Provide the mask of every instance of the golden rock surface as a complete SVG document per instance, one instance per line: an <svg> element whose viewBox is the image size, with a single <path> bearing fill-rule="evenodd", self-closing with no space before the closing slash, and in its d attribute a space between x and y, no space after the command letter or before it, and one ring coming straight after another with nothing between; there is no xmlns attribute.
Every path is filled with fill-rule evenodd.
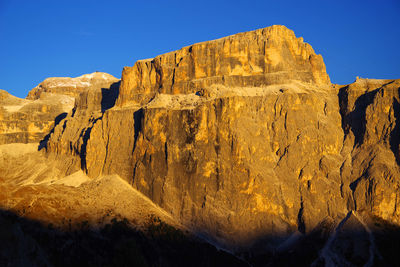
<svg viewBox="0 0 400 267"><path fill-rule="evenodd" d="M347 220L369 234L367 226L375 218L400 226L399 160L400 126L400 80L357 79L354 83L343 86L331 84L321 56L315 54L312 48L282 25L267 28L193 45L149 60L138 61L134 66L124 68L121 82L104 91L88 90L78 96L73 110L53 130L43 152L49 162L63 162L60 173L70 176L80 169L91 179L112 175L118 175L177 221L192 231L227 248L254 247L261 241L268 241L272 248L291 235L308 234L328 223L331 231Z"/></svg>
<svg viewBox="0 0 400 267"><path fill-rule="evenodd" d="M46 135L50 132L54 125L55 120L60 120L64 113L64 115L71 110L74 104L74 99L68 96L54 95L48 95L39 100L35 100L21 99L13 96L4 91L0 90L0 144L17 143L26 143L39 142Z"/></svg>
<svg viewBox="0 0 400 267"><path fill-rule="evenodd" d="M74 106L75 99L81 94L87 94L90 90L90 101L86 103L80 103L89 109L93 109L90 105L95 102L96 109L105 109L101 105L102 95L106 95L109 89L112 84L118 84L119 80L111 75L106 73L97 72L90 74L86 74L76 78L48 78L30 91L26 99L22 99L15 97L0 89L0 144L15 143L28 143L39 142L51 131L55 124L65 117L67 113L71 111ZM104 101L103 106L108 106ZM85 98L78 98L83 100Z"/></svg>
<svg viewBox="0 0 400 267"><path fill-rule="evenodd" d="M34 88L28 93L27 99L35 100L40 98L46 94L58 94L70 96L76 98L78 97L80 93L85 92L89 88L108 88L110 84L118 82L120 80L107 73L101 72L95 72L90 74L85 74L81 76L75 78L65 77L54 77L45 79L44 81Z"/></svg>
<svg viewBox="0 0 400 267"><path fill-rule="evenodd" d="M202 88L215 84L220 84L230 87L239 87L246 86L250 87L284 83L289 83L293 80L314 83L318 85L325 85L330 83L322 57L316 54L310 45L303 42L303 38L296 38L295 34L284 26L275 25L267 28L237 34L216 40L199 43L150 59L137 61L133 67L125 67L122 73L122 80L118 105L123 106L132 102L141 104L153 97L155 93L178 94L184 94L193 93Z"/></svg>

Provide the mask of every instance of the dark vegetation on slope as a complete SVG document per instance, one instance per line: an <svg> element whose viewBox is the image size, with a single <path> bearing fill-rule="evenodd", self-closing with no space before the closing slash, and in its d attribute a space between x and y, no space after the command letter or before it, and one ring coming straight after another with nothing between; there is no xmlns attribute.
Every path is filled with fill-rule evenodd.
<svg viewBox="0 0 400 267"><path fill-rule="evenodd" d="M322 223L310 233L301 237L283 249L270 250L260 244L250 252L239 253L235 256L220 250L163 222L157 217L152 216L148 218L147 228L143 231L133 228L126 219L114 219L108 224L101 228L94 228L85 221L77 225L68 225L63 229L55 227L51 224L45 225L38 222L21 217L9 211L1 210L0 215L0 266L323 266L327 264L322 256L322 251L332 233L335 229L334 225L328 221ZM375 219L374 237L376 249L373 266L396 266L400 259L400 228L382 220ZM341 231L330 247L337 258L355 266L363 266L369 255L356 254L362 244L361 240L366 233L359 230Z"/></svg>
<svg viewBox="0 0 400 267"><path fill-rule="evenodd" d="M245 262L206 243L200 241L166 224L155 217L150 217L146 231L141 231L131 227L127 220L113 219L111 223L100 229L94 229L84 221L78 226L72 226L68 229L55 228L52 224L44 225L39 222L20 217L8 211L0 211L0 241L0 266L249 266Z"/></svg>

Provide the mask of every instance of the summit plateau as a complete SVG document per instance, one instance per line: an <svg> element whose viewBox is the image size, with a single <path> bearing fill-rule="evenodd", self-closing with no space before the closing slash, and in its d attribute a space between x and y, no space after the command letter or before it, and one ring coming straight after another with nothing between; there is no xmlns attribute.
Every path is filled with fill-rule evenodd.
<svg viewBox="0 0 400 267"><path fill-rule="evenodd" d="M400 80L357 79L354 83L346 85L331 84L322 56L315 53L312 47L284 26L275 26L195 44L151 59L139 60L131 67L124 67L121 80L105 73L93 73L74 78L49 78L30 91L26 99L20 99L0 90L0 206L3 210L0 220L12 230L0 234L12 240L13 232L23 250L39 251L34 258L21 254L20 258L31 264L60 265L52 255L59 253L38 239L37 231L43 231L50 235L67 235L82 229L83 221L88 244L96 239L86 232L100 234L111 225L122 224L136 233L134 251L141 264L168 266L185 265L192 260L200 265L309 266L387 266L396 262L396 250L400 248L400 149ZM154 241L151 232L155 224L180 235ZM197 249L203 261L190 258L176 261L184 254L192 255ZM180 242L190 242L181 255L178 251ZM16 260L0 253L0 262ZM91 258L93 264L112 264L106 259L97 261ZM78 259L70 263L79 263L79 252L70 252ZM145 253L152 250L159 260ZM121 242L105 234L112 242ZM51 229L37 229L52 224ZM117 243L126 250L128 245ZM78 242L73 236L69 242ZM92 251L82 245L83 251ZM113 257L109 251L103 255Z"/></svg>

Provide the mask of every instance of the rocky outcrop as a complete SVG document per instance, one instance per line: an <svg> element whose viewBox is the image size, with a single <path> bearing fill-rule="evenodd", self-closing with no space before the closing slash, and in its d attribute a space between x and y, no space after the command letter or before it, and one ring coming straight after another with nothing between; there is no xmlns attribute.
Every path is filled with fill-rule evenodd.
<svg viewBox="0 0 400 267"><path fill-rule="evenodd" d="M133 67L125 67L122 73L121 93L118 102L119 106L135 103L143 104L157 93L176 94L194 93L198 90L213 84L222 84L229 87L258 86L284 83L288 83L293 80L316 83L321 85L330 83L329 77L326 72L322 57L315 54L311 46L303 42L303 38L297 38L292 31L283 26L277 25L254 31L241 33L213 41L199 43L181 49L177 51L158 56L152 59L138 61Z"/></svg>
<svg viewBox="0 0 400 267"><path fill-rule="evenodd" d="M325 93L303 88L279 87L274 90L265 87L266 94L258 96L232 96L213 99L193 109L179 110L170 110L162 108L143 108L141 125L133 155L133 182L134 186L198 231L206 231L214 237L219 237L231 244L247 245L262 237L283 236L296 231L305 232L317 225L320 220L328 216L339 217L346 212L345 199L340 196L340 178L338 174L342 136L340 129L340 117L337 111L337 100ZM336 201L325 201L326 196Z"/></svg>
<svg viewBox="0 0 400 267"><path fill-rule="evenodd" d="M101 72L95 72L90 74L86 74L75 78L65 77L54 77L46 79L36 87L31 90L28 94L27 99L35 100L40 98L46 94L58 94L70 96L76 98L83 92L89 89L94 89L109 88L111 84L118 82L120 80L109 74Z"/></svg>
<svg viewBox="0 0 400 267"><path fill-rule="evenodd" d="M73 107L74 99L70 97L57 95L49 95L39 100L32 101L34 100L21 99L13 96L4 91L0 91L0 144L15 143L27 143L38 142L51 131L55 123L59 122L71 109Z"/></svg>
<svg viewBox="0 0 400 267"><path fill-rule="evenodd" d="M307 264L330 262L334 244L347 237L348 227L357 226L368 248L363 249L362 263L374 262L375 253L370 253L375 246L370 229L378 220L400 225L399 196L399 96L400 80L379 80L359 79L352 84L344 86L331 85L321 57L291 31L282 26L271 27L198 44L148 60L139 61L132 67L124 68L120 88L117 83L106 90L87 90L79 96L72 111L54 129L45 147L47 158L67 162L66 174L81 168L90 178L116 174L165 210L194 233L210 241L233 250L250 249L253 253L270 251L272 257L285 257L288 248L311 237L318 241ZM353 263L359 260L356 252L348 261Z"/></svg>
<svg viewBox="0 0 400 267"><path fill-rule="evenodd" d="M117 106L93 116L78 99L76 107L60 126L56 127L46 147L50 157L62 158L66 156L75 158L75 164L94 177L104 174L118 174L193 230L229 246L248 246L261 238L282 238L295 231L308 232L326 217L339 218L347 214L347 202L352 193L342 194L340 171L344 134L342 130L337 93L330 83L321 57L314 54L310 46L294 36L293 32L280 25L199 44L146 61L140 61L132 68L124 68ZM325 203L326 196L333 200Z"/></svg>
<svg viewBox="0 0 400 267"><path fill-rule="evenodd" d="M95 72L97 73L88 74L75 78L49 78L30 91L26 99L21 99L13 96L4 91L0 90L0 144L15 143L27 143L38 142L51 132L52 128L61 121L74 106L75 99L81 94L83 94L79 101L86 102L77 104L84 106L86 110L92 110L97 109L101 112L114 104L116 96L111 94L118 94L119 80L111 75L105 73Z"/></svg>
<svg viewBox="0 0 400 267"><path fill-rule="evenodd" d="M400 124L400 110L399 100L400 80L383 80L359 79L354 83L340 89L339 95L342 118L342 123L345 135L343 153L346 157L341 168L342 177L346 178L343 188L350 188L354 202L350 205L352 209L369 212L378 217L400 225L400 213L398 209L400 198L399 185L400 187L399 150L400 134L399 130Z"/></svg>
<svg viewBox="0 0 400 267"><path fill-rule="evenodd" d="M69 266L73 265L82 266L89 264L100 266L118 266L122 265L143 266L174 266L217 266L221 265L238 266L248 266L245 262L198 239L167 213L116 175L106 176L91 180L80 169L68 176L64 176L63 161L56 162L45 158L43 153L37 150L37 144L0 144L0 241L0 266Z"/></svg>

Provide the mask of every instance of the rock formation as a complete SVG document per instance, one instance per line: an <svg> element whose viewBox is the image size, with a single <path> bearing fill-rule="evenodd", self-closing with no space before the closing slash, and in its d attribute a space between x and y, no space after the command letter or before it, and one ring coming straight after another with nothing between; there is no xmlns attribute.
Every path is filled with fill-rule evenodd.
<svg viewBox="0 0 400 267"><path fill-rule="evenodd" d="M375 216L400 225L400 212L397 207L400 203L399 186L400 178L399 159L400 123L398 119L400 115L399 102L400 80L383 80L359 79L354 83L344 87L339 90L340 109L342 117L342 125L345 136L343 143L343 149L344 160L340 169L343 180L343 187L351 190L353 203L348 204L349 209L369 212Z"/></svg>
<svg viewBox="0 0 400 267"><path fill-rule="evenodd" d="M398 81L377 81L361 80L339 90L330 83L320 56L315 55L311 47L295 37L293 32L280 25L269 28L198 44L145 61L136 62L134 68L124 68L117 106L96 117L83 116L85 108L77 107L77 111L65 120L66 128L56 127L47 148L50 155L55 153L75 156L77 164L92 177L116 173L184 223L225 243L240 245L248 245L261 236L285 236L297 230L304 233L310 231L328 216L339 221L349 210L362 208L379 217L394 221L398 221L397 200L397 182L394 178L398 168L389 138L394 130L396 103L392 98L398 95ZM367 168L372 171L371 160L388 170L377 177L368 176L380 186L368 188L369 180L362 177ZM386 114L387 123L368 114L374 97L380 97L373 113ZM375 152L358 153L368 143ZM389 108L384 101L392 101L393 108ZM374 157L373 153L383 154L381 159ZM372 95L374 90L388 93ZM393 193L383 195L383 188ZM355 160L360 160L356 169L353 165ZM365 200L365 192L371 192ZM366 135L362 141L360 133Z"/></svg>
<svg viewBox="0 0 400 267"><path fill-rule="evenodd" d="M132 67L125 67L122 73L121 93L118 99L118 105L122 106L128 103L144 103L156 93L177 94L193 93L202 88L215 84L220 84L230 87L256 86L285 83L290 83L291 79L318 84L329 84L330 82L321 56L315 54L311 46L303 42L303 38L297 38L292 31L283 26L277 25L254 31L241 33L231 36L212 41L200 43L147 60L140 60Z"/></svg>
<svg viewBox="0 0 400 267"><path fill-rule="evenodd" d="M13 96L0 89L0 144L15 143L26 143L39 142L52 130L53 126L63 119L73 108L75 100L81 93L85 94L89 90L93 102L96 97L100 101L96 107L103 108L107 107L108 103L100 103L103 95L107 95L110 86L118 86L118 79L106 73L97 72L84 75L76 78L48 78L30 91L26 99L21 99Z"/></svg>
<svg viewBox="0 0 400 267"><path fill-rule="evenodd" d="M186 229L212 243L243 255L250 251L250 261L256 264L276 264L279 259L292 266L294 262L288 251L303 257L301 264L365 265L386 262L375 249L383 239L374 239L371 232L380 233L382 225L400 226L399 161L400 80L357 79L354 83L344 86L331 84L321 56L284 26L273 26L267 28L192 45L151 59L138 61L133 67L124 67L121 83L108 84L108 90L90 89L80 94L73 109L53 130L42 151L49 162L57 162L59 172L70 176L80 170L92 179L119 176L169 214ZM343 239L352 238L356 231L362 238L362 247L349 256L339 245ZM44 83L30 93L29 98L41 98L44 92L62 93L64 89L57 89ZM339 261L333 255L344 255Z"/></svg>
<svg viewBox="0 0 400 267"><path fill-rule="evenodd" d="M48 134L53 127L55 122L59 121L73 108L74 99L70 97L58 95L49 95L39 100L34 101L25 99L21 99L13 96L4 91L0 91L0 144L15 143L24 143L39 142L44 136Z"/></svg>
<svg viewBox="0 0 400 267"><path fill-rule="evenodd" d="M31 90L28 94L27 99L35 100L40 98L46 94L58 94L70 96L76 98L83 92L87 91L89 89L94 89L109 88L110 85L119 81L118 79L111 75L106 73L100 72L95 72L90 74L86 74L75 78L65 77L54 77L46 79L36 87Z"/></svg>

